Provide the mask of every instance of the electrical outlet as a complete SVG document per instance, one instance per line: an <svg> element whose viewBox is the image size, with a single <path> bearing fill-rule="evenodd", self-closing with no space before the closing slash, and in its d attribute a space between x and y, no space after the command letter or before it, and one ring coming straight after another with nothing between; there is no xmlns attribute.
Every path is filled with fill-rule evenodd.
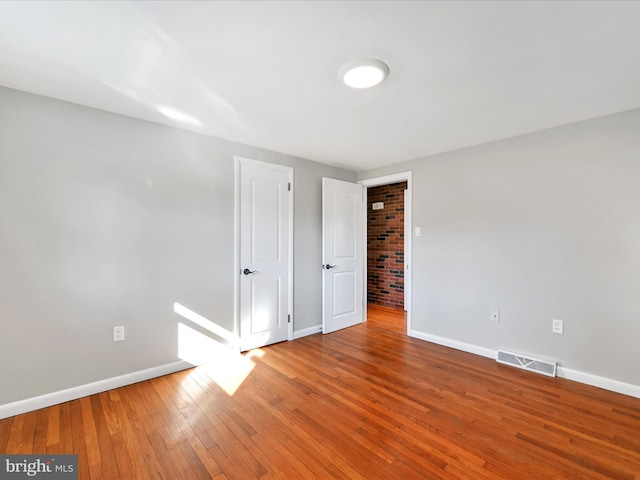
<svg viewBox="0 0 640 480"><path fill-rule="evenodd" d="M552 325L552 332L558 334L563 334L563 322L562 320L554 319Z"/></svg>
<svg viewBox="0 0 640 480"><path fill-rule="evenodd" d="M500 311L498 310L496 310L491 312L491 320L494 322L499 322L500 320Z"/></svg>
<svg viewBox="0 0 640 480"><path fill-rule="evenodd" d="M125 327L123 326L117 326L113 327L113 340L114 342L123 341L125 338Z"/></svg>

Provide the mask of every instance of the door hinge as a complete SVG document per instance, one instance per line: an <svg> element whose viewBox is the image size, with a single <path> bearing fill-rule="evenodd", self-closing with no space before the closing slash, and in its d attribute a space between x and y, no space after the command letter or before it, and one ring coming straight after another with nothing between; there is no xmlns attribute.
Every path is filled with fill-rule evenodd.
<svg viewBox="0 0 640 480"><path fill-rule="evenodd" d="M291 316L292 315L288 314L288 323L291 323Z"/></svg>
<svg viewBox="0 0 640 480"><path fill-rule="evenodd" d="M289 182L288 185L288 191L291 191L291 182Z"/></svg>

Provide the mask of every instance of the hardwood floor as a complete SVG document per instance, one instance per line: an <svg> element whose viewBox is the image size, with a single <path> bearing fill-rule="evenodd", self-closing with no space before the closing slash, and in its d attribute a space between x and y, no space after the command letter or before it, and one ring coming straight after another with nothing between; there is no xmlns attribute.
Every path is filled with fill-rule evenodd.
<svg viewBox="0 0 640 480"><path fill-rule="evenodd" d="M357 479L640 479L640 400L561 379L554 379L500 365L491 360L406 337L404 317L389 310L371 308L367 323L325 336L319 334L261 349L221 364L196 368L0 421L0 453L78 453L80 479L260 479L334 478Z"/></svg>

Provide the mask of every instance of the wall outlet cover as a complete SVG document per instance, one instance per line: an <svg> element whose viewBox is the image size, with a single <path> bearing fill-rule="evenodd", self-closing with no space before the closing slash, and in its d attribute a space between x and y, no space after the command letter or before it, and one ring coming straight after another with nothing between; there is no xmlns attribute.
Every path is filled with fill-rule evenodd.
<svg viewBox="0 0 640 480"><path fill-rule="evenodd" d="M123 341L125 337L125 327L123 326L115 326L113 329L113 340L114 342Z"/></svg>
<svg viewBox="0 0 640 480"><path fill-rule="evenodd" d="M563 322L562 320L554 319L552 323L552 332L558 334L563 334Z"/></svg>

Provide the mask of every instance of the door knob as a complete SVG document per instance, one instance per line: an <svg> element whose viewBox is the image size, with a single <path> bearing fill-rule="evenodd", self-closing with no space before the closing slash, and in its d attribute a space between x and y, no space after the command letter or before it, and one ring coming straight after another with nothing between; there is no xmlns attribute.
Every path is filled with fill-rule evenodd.
<svg viewBox="0 0 640 480"><path fill-rule="evenodd" d="M329 270L330 269L337 268L337 265L333 265L327 264L325 265L325 269Z"/></svg>
<svg viewBox="0 0 640 480"><path fill-rule="evenodd" d="M247 268L246 267L243 271L244 276L245 275L248 275L253 274L258 272L256 271L252 271Z"/></svg>

